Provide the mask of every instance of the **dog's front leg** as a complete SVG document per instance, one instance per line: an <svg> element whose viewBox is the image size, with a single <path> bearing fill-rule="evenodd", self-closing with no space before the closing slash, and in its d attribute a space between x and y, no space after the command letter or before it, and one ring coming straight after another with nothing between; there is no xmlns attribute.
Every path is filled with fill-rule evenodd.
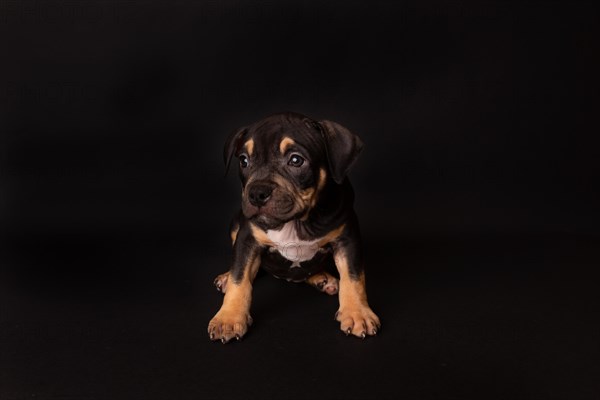
<svg viewBox="0 0 600 400"><path fill-rule="evenodd" d="M247 227L241 228L233 249L234 256L227 288L221 308L209 323L208 333L211 340L219 340L224 344L234 338L240 340L253 322L249 312L251 303L252 289L252 284L260 265L260 254L261 248L250 233Z"/></svg>
<svg viewBox="0 0 600 400"><path fill-rule="evenodd" d="M340 306L335 316L336 320L340 322L340 329L347 335L351 334L364 339L368 335L376 335L381 325L378 316L373 312L368 304L367 299L361 247L357 222L349 226L334 245L334 260L340 276L339 289L339 298Z"/></svg>

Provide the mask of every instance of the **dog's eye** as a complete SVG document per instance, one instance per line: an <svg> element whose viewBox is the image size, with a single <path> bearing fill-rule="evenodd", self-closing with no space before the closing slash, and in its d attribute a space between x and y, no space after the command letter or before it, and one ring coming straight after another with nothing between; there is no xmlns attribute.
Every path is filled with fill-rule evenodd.
<svg viewBox="0 0 600 400"><path fill-rule="evenodd" d="M240 155L239 157L240 165L242 168L246 168L248 166L249 162L247 156L243 155Z"/></svg>
<svg viewBox="0 0 600 400"><path fill-rule="evenodd" d="M296 154L293 154L290 158L288 162L288 165L296 167L298 167L302 166L305 160L300 156Z"/></svg>

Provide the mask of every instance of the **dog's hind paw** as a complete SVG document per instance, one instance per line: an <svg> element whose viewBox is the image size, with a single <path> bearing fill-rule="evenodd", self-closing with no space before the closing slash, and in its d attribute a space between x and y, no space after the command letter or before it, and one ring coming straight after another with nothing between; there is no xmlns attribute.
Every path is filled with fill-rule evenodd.
<svg viewBox="0 0 600 400"><path fill-rule="evenodd" d="M226 293L227 285L230 273L226 272L217 276L214 280L213 284L214 284L217 290L224 294Z"/></svg>
<svg viewBox="0 0 600 400"><path fill-rule="evenodd" d="M334 295L338 293L339 287L339 283L337 278L326 272L322 272L308 278L306 282L318 290L329 295Z"/></svg>

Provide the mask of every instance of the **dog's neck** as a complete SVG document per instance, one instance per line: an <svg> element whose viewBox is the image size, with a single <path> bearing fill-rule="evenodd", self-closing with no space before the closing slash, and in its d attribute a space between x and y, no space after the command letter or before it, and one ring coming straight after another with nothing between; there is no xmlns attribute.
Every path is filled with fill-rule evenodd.
<svg viewBox="0 0 600 400"><path fill-rule="evenodd" d="M300 238L304 240L309 240L320 237L338 227L346 221L348 214L352 212L354 199L354 193L350 183L347 179L340 185L333 182L328 182L319 194L317 202L305 218L298 218L293 221L294 228Z"/></svg>

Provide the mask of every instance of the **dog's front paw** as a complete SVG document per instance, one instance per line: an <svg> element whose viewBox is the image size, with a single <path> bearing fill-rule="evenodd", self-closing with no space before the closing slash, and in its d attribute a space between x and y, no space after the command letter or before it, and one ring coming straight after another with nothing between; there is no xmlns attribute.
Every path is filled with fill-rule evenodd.
<svg viewBox="0 0 600 400"><path fill-rule="evenodd" d="M347 335L353 335L364 339L367 335L374 336L380 330L381 324L377 315L372 311L368 305L359 305L355 306L342 308L335 313L335 319L340 322L340 329Z"/></svg>
<svg viewBox="0 0 600 400"><path fill-rule="evenodd" d="M253 321L250 315L246 313L221 309L213 318L209 323L208 332L210 339L214 341L219 340L224 344L234 338L239 341L246 333Z"/></svg>

